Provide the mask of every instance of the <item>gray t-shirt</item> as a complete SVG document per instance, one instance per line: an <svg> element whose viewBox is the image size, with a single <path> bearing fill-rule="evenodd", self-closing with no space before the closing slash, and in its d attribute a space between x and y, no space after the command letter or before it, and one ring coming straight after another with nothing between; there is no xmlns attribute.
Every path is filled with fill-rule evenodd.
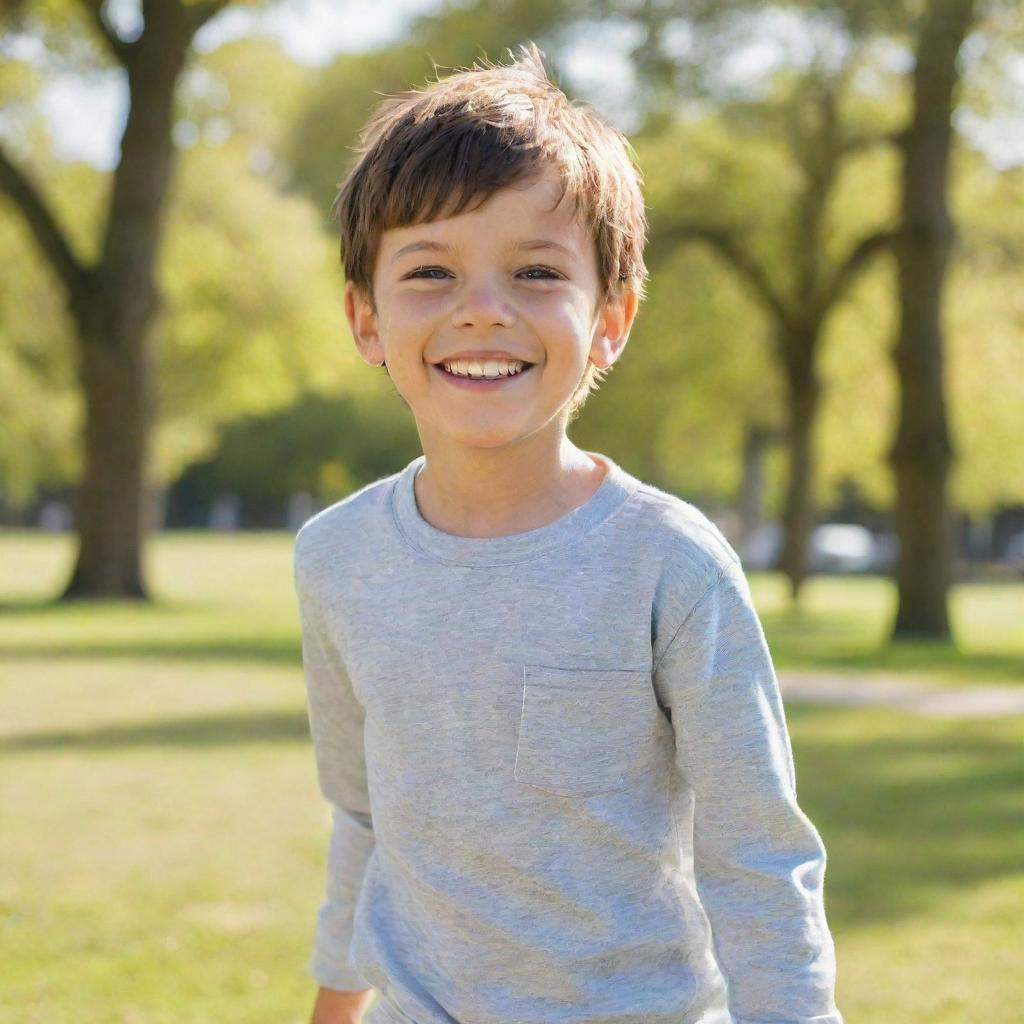
<svg viewBox="0 0 1024 1024"><path fill-rule="evenodd" d="M584 505L539 529L495 538L464 538L435 529L418 511L413 484L425 456L313 516L296 536L295 563L310 723L320 787L333 812L325 898L319 914L310 972L322 987L381 991L366 1024L844 1024L834 1002L835 956L822 898L826 856L821 837L798 804L791 748L773 665L738 557L714 524L694 506L635 478L603 454L591 453L609 467L601 485Z"/></svg>

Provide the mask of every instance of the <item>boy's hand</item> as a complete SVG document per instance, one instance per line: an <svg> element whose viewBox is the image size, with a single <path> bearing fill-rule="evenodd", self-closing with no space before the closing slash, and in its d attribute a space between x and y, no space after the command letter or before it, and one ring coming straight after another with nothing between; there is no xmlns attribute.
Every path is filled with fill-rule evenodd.
<svg viewBox="0 0 1024 1024"><path fill-rule="evenodd" d="M375 991L371 989L359 991L339 991L321 987L318 992L315 1003L310 1024L358 1024Z"/></svg>

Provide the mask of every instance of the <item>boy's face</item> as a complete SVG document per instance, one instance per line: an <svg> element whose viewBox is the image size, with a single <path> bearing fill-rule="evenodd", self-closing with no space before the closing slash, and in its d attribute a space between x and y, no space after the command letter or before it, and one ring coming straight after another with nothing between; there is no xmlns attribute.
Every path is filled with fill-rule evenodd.
<svg viewBox="0 0 1024 1024"><path fill-rule="evenodd" d="M477 209L422 225L385 230L380 240L374 274L375 307L350 283L346 289L346 311L360 354L373 366L385 361L392 381L413 413L425 452L437 445L489 449L515 445L543 431L558 439L564 434L571 402L591 359L600 368L612 366L624 348L638 303L632 291L603 299L595 244L567 198L555 208L561 189L551 171L540 177L499 190ZM441 364L459 356L508 357L533 364L523 372L491 382L472 382L450 375Z"/></svg>

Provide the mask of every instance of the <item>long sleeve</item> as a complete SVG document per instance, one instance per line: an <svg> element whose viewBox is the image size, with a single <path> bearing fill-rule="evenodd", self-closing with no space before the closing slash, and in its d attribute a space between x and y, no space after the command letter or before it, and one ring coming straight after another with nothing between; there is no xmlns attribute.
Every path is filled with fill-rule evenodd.
<svg viewBox="0 0 1024 1024"><path fill-rule="evenodd" d="M297 571L296 586L302 632L303 659L309 721L320 789L331 807L332 825L327 861L325 898L318 912L313 954L308 968L319 985L340 991L363 990L371 987L348 962L348 948L352 938L354 913L366 868L375 844L367 785L363 738L364 709L355 696L340 653L328 634L314 595L306 589Z"/></svg>
<svg viewBox="0 0 1024 1024"><path fill-rule="evenodd" d="M710 584L677 629L655 669L655 684L661 700L669 706L676 737L676 767L694 793L694 873L698 892L711 924L714 952L728 984L729 1009L736 1024L844 1024L834 1001L835 965L834 944L826 922L823 889L827 853L819 834L798 804L793 756L773 664L742 568L734 561Z"/></svg>

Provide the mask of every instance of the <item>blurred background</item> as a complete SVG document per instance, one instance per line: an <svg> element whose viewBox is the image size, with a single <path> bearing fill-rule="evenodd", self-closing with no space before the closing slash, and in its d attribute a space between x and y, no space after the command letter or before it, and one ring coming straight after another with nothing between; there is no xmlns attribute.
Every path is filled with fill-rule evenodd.
<svg viewBox="0 0 1024 1024"><path fill-rule="evenodd" d="M304 969L322 885L328 823L309 749L290 558L294 532L313 513L405 465L420 452L412 419L386 375L359 360L344 322L338 236L328 211L352 159L356 132L379 97L536 40L555 79L628 133L646 178L651 286L625 354L569 430L574 441L704 510L742 554L782 684L803 804L829 847L826 901L840 963L837 1002L850 1022L1021 1022L1024 884L1024 4L1015 0L772 2L348 0L1 0L0 5L0 826L0 932L5 946L0 1021L305 1021L313 993Z"/></svg>

